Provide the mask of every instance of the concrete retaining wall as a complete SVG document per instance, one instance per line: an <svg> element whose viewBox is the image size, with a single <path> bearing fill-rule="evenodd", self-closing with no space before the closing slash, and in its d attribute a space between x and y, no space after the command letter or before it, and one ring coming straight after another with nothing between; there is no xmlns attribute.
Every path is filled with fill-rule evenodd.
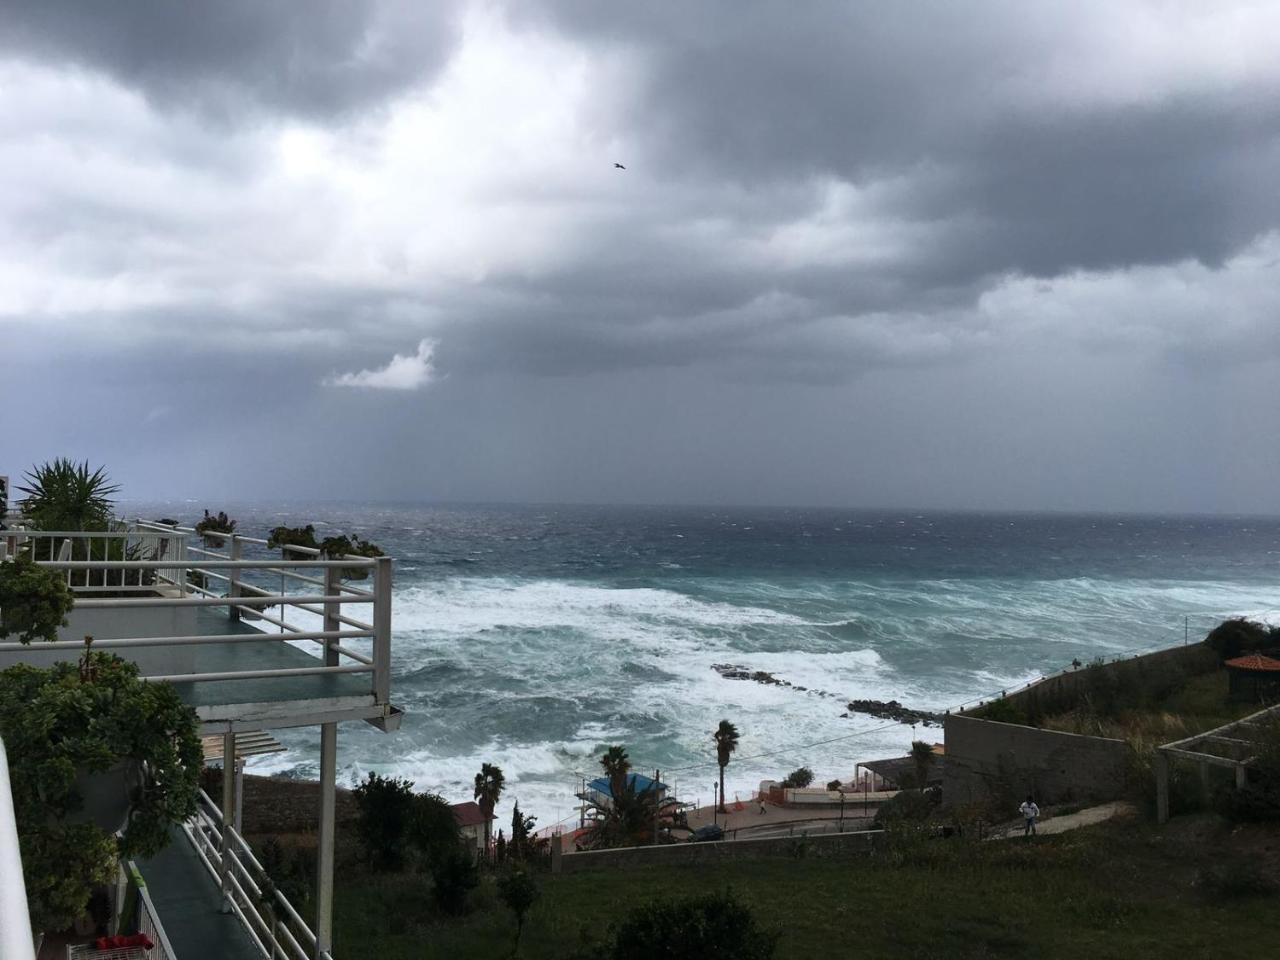
<svg viewBox="0 0 1280 960"><path fill-rule="evenodd" d="M695 843L684 843L594 851L568 852L552 857L553 871L566 873L588 870L613 870L640 867L714 863L746 859L799 857L840 859L868 856L877 849L883 836L882 831L864 831L853 833L816 835L803 838L775 838Z"/></svg>
<svg viewBox="0 0 1280 960"><path fill-rule="evenodd" d="M950 714L945 721L946 754L942 795L948 806L993 799L1010 805L1010 816L1015 815L1017 802L1032 793L1040 804L1090 799L1112 800L1124 793L1129 749L1125 741L1046 730Z"/></svg>
<svg viewBox="0 0 1280 960"><path fill-rule="evenodd" d="M198 634L195 607L136 607L117 609L74 609L67 615L68 626L58 629L59 641L82 641L87 633L97 640L136 637L188 636ZM193 646L172 647L142 647L109 651L138 664L141 674L159 676L193 672L195 651ZM46 668L56 662L76 662L82 653L78 650L47 650L37 640L20 652L0 652L0 669L22 662Z"/></svg>

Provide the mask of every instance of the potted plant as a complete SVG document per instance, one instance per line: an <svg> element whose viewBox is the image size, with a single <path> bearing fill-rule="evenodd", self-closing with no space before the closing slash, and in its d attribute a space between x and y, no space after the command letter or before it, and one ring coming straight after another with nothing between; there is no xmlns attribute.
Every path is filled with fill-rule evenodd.
<svg viewBox="0 0 1280 960"><path fill-rule="evenodd" d="M314 551L320 547L315 537L315 529L313 525L309 524L304 527L297 527L277 526L269 532L267 547L272 548L281 548L283 559L296 560L313 559L315 555L307 552L290 550L289 547L296 546L309 548Z"/></svg>
<svg viewBox="0 0 1280 960"><path fill-rule="evenodd" d="M58 663L44 670L22 663L0 672L0 728L13 768L23 773L12 781L14 805L33 929L44 931L65 929L83 915L95 890L112 880L120 856L151 856L167 844L172 826L194 816L202 754L194 711L183 703L170 684L143 682L135 665L115 656L87 651L79 663Z"/></svg>
<svg viewBox="0 0 1280 960"><path fill-rule="evenodd" d="M215 548L221 548L225 543L225 536L233 533L236 526L236 521L228 517L225 512L221 511L212 516L206 508L203 518L195 525L195 532L202 537L206 545Z"/></svg>
<svg viewBox="0 0 1280 960"><path fill-rule="evenodd" d="M74 597L63 576L55 570L39 566L28 554L22 553L12 559L0 563L0 641L16 634L19 642L27 644L34 640L56 641L59 627L67 625L66 616L74 604Z"/></svg>
<svg viewBox="0 0 1280 960"><path fill-rule="evenodd" d="M380 547L354 534L350 536L342 535L326 538L320 545L321 555L328 559L342 559L348 556L356 556L370 558L385 556ZM363 580L368 577L368 567L340 567L340 575L345 579Z"/></svg>

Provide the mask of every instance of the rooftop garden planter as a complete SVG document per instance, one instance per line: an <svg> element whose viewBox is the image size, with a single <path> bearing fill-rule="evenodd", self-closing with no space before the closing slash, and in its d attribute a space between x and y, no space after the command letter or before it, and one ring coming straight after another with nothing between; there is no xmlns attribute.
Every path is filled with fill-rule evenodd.
<svg viewBox="0 0 1280 960"><path fill-rule="evenodd" d="M34 640L55 641L59 627L67 625L66 616L73 606L74 598L63 576L51 569L40 566L26 554L20 554L11 560L0 562L0 641L15 636L18 641L25 644Z"/></svg>
<svg viewBox="0 0 1280 960"><path fill-rule="evenodd" d="M284 559L297 560L315 559L316 554L310 551L318 550L320 546L315 537L315 527L309 524L304 527L277 526L269 532L267 547L272 548L281 548ZM308 548L310 550L290 550L293 546Z"/></svg>
<svg viewBox="0 0 1280 960"><path fill-rule="evenodd" d="M221 548L225 543L226 537L234 532L236 525L236 521L228 517L225 512L220 511L215 515L211 515L206 508L203 518L195 525L195 532L202 537L206 545L215 548Z"/></svg>
<svg viewBox="0 0 1280 960"><path fill-rule="evenodd" d="M348 556L356 556L370 558L383 557L384 553L378 546L356 535L349 537L342 535L325 539L320 545L321 554L327 559L342 559ZM344 579L361 580L368 578L369 567L340 567L340 574Z"/></svg>

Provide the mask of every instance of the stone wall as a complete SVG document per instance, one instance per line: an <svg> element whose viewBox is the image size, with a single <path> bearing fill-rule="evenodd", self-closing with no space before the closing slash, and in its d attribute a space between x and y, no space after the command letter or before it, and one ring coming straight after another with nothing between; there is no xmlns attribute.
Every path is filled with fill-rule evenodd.
<svg viewBox="0 0 1280 960"><path fill-rule="evenodd" d="M639 867L718 863L734 860L769 858L825 858L836 859L868 856L876 850L883 836L882 831L862 831L853 833L728 841L673 844L594 851L552 853L553 871L567 873L588 870L613 870Z"/></svg>
<svg viewBox="0 0 1280 960"><path fill-rule="evenodd" d="M1125 741L1046 730L952 714L945 721L946 754L942 796L949 807L993 799L1008 805L1011 818L1022 798L1032 793L1040 804L1092 800L1104 801L1118 798L1125 790L1129 748Z"/></svg>

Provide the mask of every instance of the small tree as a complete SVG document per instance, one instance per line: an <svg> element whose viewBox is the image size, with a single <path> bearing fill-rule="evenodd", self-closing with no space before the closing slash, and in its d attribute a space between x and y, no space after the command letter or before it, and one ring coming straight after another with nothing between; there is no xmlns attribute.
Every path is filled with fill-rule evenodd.
<svg viewBox="0 0 1280 960"><path fill-rule="evenodd" d="M94 889L114 875L117 854L151 856L168 844L173 827L195 814L202 757L195 714L169 684L143 682L135 665L114 656L86 652L81 664L59 663L44 670L22 663L0 672L0 729L14 774L11 783L32 925L37 930L60 930L80 917ZM142 782L132 790L127 822L118 838L95 822L81 822L85 784L131 767Z"/></svg>
<svg viewBox="0 0 1280 960"><path fill-rule="evenodd" d="M432 866L433 894L438 907L446 914L456 916L466 913L470 891L478 885L479 879L477 868L472 854L460 846L455 846L452 850L435 861Z"/></svg>
<svg viewBox="0 0 1280 960"><path fill-rule="evenodd" d="M526 916L539 895L540 890L532 875L522 868L517 867L500 877L497 884L499 896L503 902L515 915L517 925L513 951L513 955L518 955L521 935Z"/></svg>
<svg viewBox="0 0 1280 960"><path fill-rule="evenodd" d="M78 464L68 458L58 458L27 470L25 476L26 484L17 488L27 496L21 501L22 514L38 530L57 531L85 531L106 530L112 515L112 496L120 489L110 481L102 467L90 472L87 461Z"/></svg>
<svg viewBox="0 0 1280 960"><path fill-rule="evenodd" d="M771 960L774 956L779 933L761 928L750 909L728 892L686 898L657 900L632 910L616 929L608 956L615 960L652 960L656 958L697 958L701 960Z"/></svg>
<svg viewBox="0 0 1280 960"><path fill-rule="evenodd" d="M383 777L376 773L371 773L353 792L358 810L356 832L373 867L378 870L400 870L404 864L404 843L414 811L415 797L410 780L391 777Z"/></svg>
<svg viewBox="0 0 1280 960"><path fill-rule="evenodd" d="M415 794L411 799L409 817L406 830L406 840L426 863L433 864L450 854L462 845L462 837L452 806L442 797L435 793Z"/></svg>
<svg viewBox="0 0 1280 960"><path fill-rule="evenodd" d="M74 598L63 576L52 569L41 567L28 555L20 554L10 561L0 562L0 640L15 634L19 642L26 644L33 640L56 641L58 627L67 625L66 614L73 608Z"/></svg>
<svg viewBox="0 0 1280 960"><path fill-rule="evenodd" d="M731 756L736 751L739 741L739 733L734 724L727 720L722 720L713 735L713 739L716 745L717 761L719 768L719 812L726 813L724 775Z"/></svg>
<svg viewBox="0 0 1280 960"><path fill-rule="evenodd" d="M789 774L784 780L782 784L784 788L805 788L810 786L814 779L814 774L808 767L801 767Z"/></svg>

